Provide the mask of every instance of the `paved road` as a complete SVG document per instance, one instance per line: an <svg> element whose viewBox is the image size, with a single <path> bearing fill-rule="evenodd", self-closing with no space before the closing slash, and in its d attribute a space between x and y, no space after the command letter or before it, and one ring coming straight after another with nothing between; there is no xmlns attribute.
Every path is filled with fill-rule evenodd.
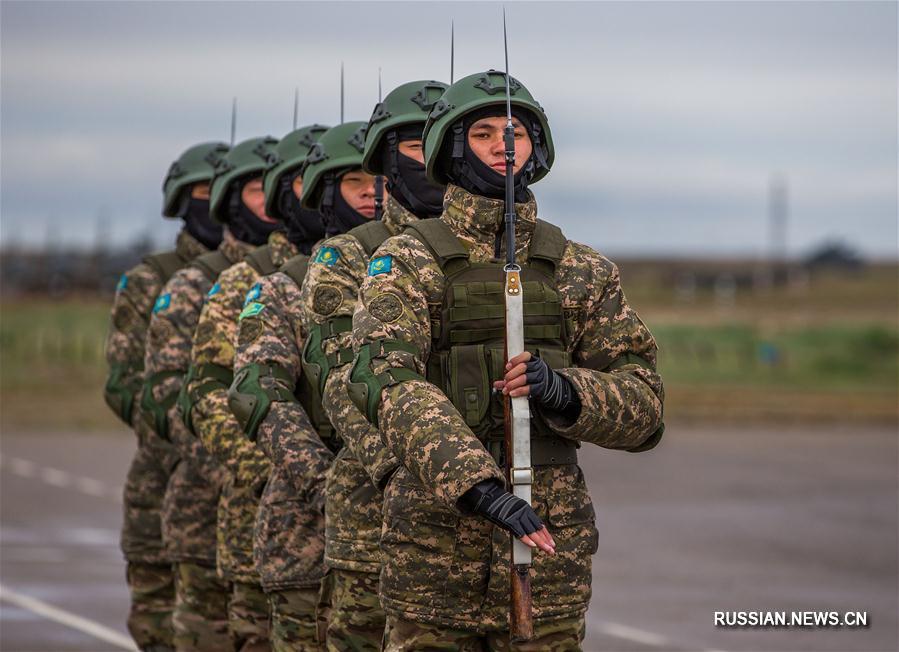
<svg viewBox="0 0 899 652"><path fill-rule="evenodd" d="M597 504L601 548L594 562L594 596L588 618L587 651L730 650L898 650L897 637L897 522L899 511L896 432L890 428L720 428L677 426L669 428L664 445L652 453L633 455L586 447L580 458ZM0 463L0 508L2 512L0 571L0 649L12 652L105 651L127 649L124 566L117 548L121 485L134 444L126 432L106 435L8 433L3 433ZM869 627L861 629L727 629L714 627L715 610L805 610L867 611Z"/></svg>

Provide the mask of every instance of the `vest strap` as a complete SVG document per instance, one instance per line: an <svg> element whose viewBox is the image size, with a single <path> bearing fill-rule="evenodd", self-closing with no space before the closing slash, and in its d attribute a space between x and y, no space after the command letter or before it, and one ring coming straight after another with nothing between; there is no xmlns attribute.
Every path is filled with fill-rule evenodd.
<svg viewBox="0 0 899 652"><path fill-rule="evenodd" d="M255 248L246 255L244 259L260 276L268 276L279 270L272 260L271 247L267 244Z"/></svg>
<svg viewBox="0 0 899 652"><path fill-rule="evenodd" d="M183 258L175 251L166 251L147 255L143 258L143 262L150 266L157 274L161 278L163 285L169 280L174 273L185 266L189 261Z"/></svg>
<svg viewBox="0 0 899 652"><path fill-rule="evenodd" d="M375 220L353 228L346 233L356 238L360 243L369 259L380 245L392 235L386 226L379 220Z"/></svg>
<svg viewBox="0 0 899 652"><path fill-rule="evenodd" d="M298 287L302 286L304 280L308 269L309 256L303 254L299 254L286 261L279 269L286 274L295 282Z"/></svg>
<svg viewBox="0 0 899 652"><path fill-rule="evenodd" d="M214 282L222 272L232 265L224 254L219 249L205 253L191 261L191 266L196 268L203 272L206 277L210 282Z"/></svg>

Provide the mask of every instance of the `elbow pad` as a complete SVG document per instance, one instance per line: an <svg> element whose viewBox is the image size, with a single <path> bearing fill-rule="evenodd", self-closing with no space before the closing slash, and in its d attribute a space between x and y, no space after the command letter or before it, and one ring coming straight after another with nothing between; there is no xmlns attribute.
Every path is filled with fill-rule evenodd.
<svg viewBox="0 0 899 652"><path fill-rule="evenodd" d="M141 398L141 404L142 417L158 436L164 440L169 441L169 433L167 413L175 403L178 395L175 391L167 393L159 402L155 398L154 389L169 378L179 377L183 374L183 370L169 370L155 373L148 377L144 382Z"/></svg>
<svg viewBox="0 0 899 652"><path fill-rule="evenodd" d="M320 398L324 393L324 388L331 370L336 367L353 361L353 352L351 348L342 348L329 355L325 353L325 343L329 340L349 331L352 329L352 318L348 316L341 316L312 326L303 349L302 358L303 372L310 378Z"/></svg>
<svg viewBox="0 0 899 652"><path fill-rule="evenodd" d="M196 404L207 394L217 389L227 389L234 378L231 370L223 366L211 364L203 364L199 365L191 365L185 378L177 399L179 413L182 420L187 427L193 434L197 434L192 423L192 411ZM197 381L201 382L196 387L192 387Z"/></svg>
<svg viewBox="0 0 899 652"><path fill-rule="evenodd" d="M392 367L381 373L374 373L372 363L380 359L385 360L389 352L402 351L415 355L419 352L413 345L397 340L380 340L362 346L356 356L351 373L350 382L347 390L351 400L373 426L378 427L377 415L380 404L383 389L407 380L427 380L415 371L404 367Z"/></svg>
<svg viewBox="0 0 899 652"><path fill-rule="evenodd" d="M131 366L123 364L115 364L110 367L110 372L104 390L104 397L107 404L126 424L131 425L135 397L141 392L141 373L144 369L142 364ZM131 381L127 383L123 380L127 373L133 376Z"/></svg>
<svg viewBox="0 0 899 652"><path fill-rule="evenodd" d="M228 391L228 405L251 442L256 440L258 428L268 412L272 402L298 402L294 394L295 381L284 368L276 365L267 365L251 364L239 369ZM269 379L268 383L263 381Z"/></svg>

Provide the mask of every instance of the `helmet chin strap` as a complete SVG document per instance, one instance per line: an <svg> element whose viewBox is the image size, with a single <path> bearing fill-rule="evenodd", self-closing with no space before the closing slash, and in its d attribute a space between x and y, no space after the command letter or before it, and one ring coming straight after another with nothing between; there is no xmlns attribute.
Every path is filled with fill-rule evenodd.
<svg viewBox="0 0 899 652"><path fill-rule="evenodd" d="M243 183L235 183L229 197L228 212L229 217L228 224L229 230L239 241L258 246L266 243L270 234L283 229L284 225L278 222L267 222L259 218L246 206L241 197L241 192L245 182Z"/></svg>

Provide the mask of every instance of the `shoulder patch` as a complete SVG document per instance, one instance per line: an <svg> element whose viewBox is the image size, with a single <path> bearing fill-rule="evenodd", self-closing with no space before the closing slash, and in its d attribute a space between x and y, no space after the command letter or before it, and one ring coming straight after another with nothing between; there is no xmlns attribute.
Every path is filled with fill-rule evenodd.
<svg viewBox="0 0 899 652"><path fill-rule="evenodd" d="M242 320L248 317L254 316L260 314L264 309L266 305L256 302L247 303L237 319Z"/></svg>
<svg viewBox="0 0 899 652"><path fill-rule="evenodd" d="M393 323L400 319L403 314L403 306L401 300L393 293L387 292L378 295L371 301L368 307L371 315L383 322L388 323Z"/></svg>
<svg viewBox="0 0 899 652"><path fill-rule="evenodd" d="M335 247L321 247L316 256L314 262L324 264L328 266L333 266L340 257L340 253Z"/></svg>
<svg viewBox="0 0 899 652"><path fill-rule="evenodd" d="M207 294L207 298L211 297L215 295L220 292L221 288L221 284L217 281L211 288Z"/></svg>
<svg viewBox="0 0 899 652"><path fill-rule="evenodd" d="M243 305L246 306L250 303L257 300L261 295L261 283L255 283L251 288L246 295L245 300Z"/></svg>
<svg viewBox="0 0 899 652"><path fill-rule="evenodd" d="M127 275L123 273L120 277L116 286L116 291L121 291L126 288L128 283L128 279Z"/></svg>
<svg viewBox="0 0 899 652"><path fill-rule="evenodd" d="M171 302L171 293L164 293L157 298L154 304L152 311L154 314L162 311L166 309L170 306Z"/></svg>
<svg viewBox="0 0 899 652"><path fill-rule="evenodd" d="M369 264L368 271L369 276L374 276L379 274L388 273L392 270L392 255L386 255L384 256L380 256L372 259Z"/></svg>

